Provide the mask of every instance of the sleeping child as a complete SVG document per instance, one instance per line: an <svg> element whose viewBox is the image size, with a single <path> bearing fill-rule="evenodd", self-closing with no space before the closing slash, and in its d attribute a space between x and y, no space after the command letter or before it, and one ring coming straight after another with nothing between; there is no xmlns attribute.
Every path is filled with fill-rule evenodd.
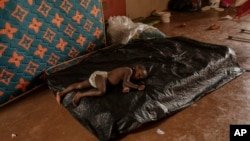
<svg viewBox="0 0 250 141"><path fill-rule="evenodd" d="M136 80L145 79L148 75L146 68L142 65L138 64L131 68L129 67L122 67L116 68L108 72L106 71L95 71L90 75L89 79L81 82L71 84L65 89L61 92L56 93L56 99L58 103L60 103L62 98L67 94L72 91L74 90L78 90L87 88L91 88L91 89L85 92L77 92L73 98L72 102L74 106L77 106L81 98L85 97L94 96L101 96L105 94L106 90L107 84L116 85L122 82L123 88L123 93L127 93L130 91L131 87L132 89L143 90L145 89L145 85L141 85L135 84L130 81L131 79Z"/></svg>

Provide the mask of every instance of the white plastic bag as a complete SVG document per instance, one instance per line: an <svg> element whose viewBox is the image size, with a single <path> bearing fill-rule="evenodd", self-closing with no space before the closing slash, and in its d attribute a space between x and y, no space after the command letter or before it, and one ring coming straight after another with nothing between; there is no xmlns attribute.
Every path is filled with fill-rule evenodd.
<svg viewBox="0 0 250 141"><path fill-rule="evenodd" d="M135 23L129 18L125 16L117 16L115 17L110 17L108 21L109 26L108 27L107 31L111 38L112 43L116 43L127 44L131 39L140 38L140 36L144 39L150 39L156 37L165 37L165 35L156 28L142 23ZM152 36L148 36L148 33L153 33ZM147 32L143 37L143 34L141 33L144 33Z"/></svg>

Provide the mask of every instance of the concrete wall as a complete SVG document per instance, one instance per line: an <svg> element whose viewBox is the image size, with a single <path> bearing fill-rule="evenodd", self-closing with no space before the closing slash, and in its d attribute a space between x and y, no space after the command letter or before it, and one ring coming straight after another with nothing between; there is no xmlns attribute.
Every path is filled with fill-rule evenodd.
<svg viewBox="0 0 250 141"><path fill-rule="evenodd" d="M152 11L155 10L161 11L167 9L167 4L169 0L126 0L126 15L132 19L140 17L145 17L149 16Z"/></svg>
<svg viewBox="0 0 250 141"><path fill-rule="evenodd" d="M126 15L126 0L102 0L103 4L103 8L105 19L107 19L111 16L121 16Z"/></svg>

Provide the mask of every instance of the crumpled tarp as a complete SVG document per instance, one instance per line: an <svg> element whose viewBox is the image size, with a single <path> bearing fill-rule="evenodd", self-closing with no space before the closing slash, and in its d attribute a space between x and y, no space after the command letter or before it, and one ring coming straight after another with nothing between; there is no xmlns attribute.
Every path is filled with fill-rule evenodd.
<svg viewBox="0 0 250 141"><path fill-rule="evenodd" d="M202 96L235 78L244 72L237 64L234 52L228 47L200 42L182 37L172 37L170 38L143 40L139 40L123 45L116 45L106 48L84 57L77 61L73 59L72 63L77 62L73 66L60 70L64 64L54 67L47 71L48 83L51 89L56 90L61 90L72 83L88 79L89 75L96 70L101 70L108 71L114 68L124 66L131 66L131 64L144 64L149 72L149 77L144 81L147 88L143 91L133 90L127 94L123 94L121 85L109 87L107 92L104 96L98 97L91 97L83 98L78 106L74 107L71 102L74 92L67 95L64 99L62 103L73 116L82 124L95 134L101 140L109 140L115 138L121 134L127 133L141 126L142 124L161 119L190 105ZM71 62L67 62L65 65L71 64Z"/></svg>

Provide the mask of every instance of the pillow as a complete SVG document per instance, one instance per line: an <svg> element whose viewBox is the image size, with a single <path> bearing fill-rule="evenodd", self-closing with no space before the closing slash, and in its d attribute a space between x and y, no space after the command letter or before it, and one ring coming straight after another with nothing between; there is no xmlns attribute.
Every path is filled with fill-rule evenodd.
<svg viewBox="0 0 250 141"><path fill-rule="evenodd" d="M103 18L101 3L99 0L33 0L4 0L0 2L0 14L1 18L0 23L0 105L9 101L9 100L21 95L42 83L40 77L43 71L47 68L62 62L76 57L87 52L90 52L103 46L105 40Z"/></svg>

